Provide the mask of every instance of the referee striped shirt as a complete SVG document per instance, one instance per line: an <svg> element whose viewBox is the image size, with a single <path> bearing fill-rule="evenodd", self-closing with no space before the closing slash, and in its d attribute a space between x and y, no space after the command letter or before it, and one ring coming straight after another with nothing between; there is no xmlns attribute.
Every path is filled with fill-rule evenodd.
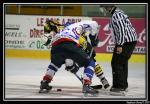
<svg viewBox="0 0 150 104"><path fill-rule="evenodd" d="M112 14L112 19L111 17L110 25L112 29L114 34L113 33L116 45L118 45L122 46L124 43L129 42L137 41L137 36L136 32L129 19L127 15L121 10L117 8L117 9L114 10Z"/></svg>

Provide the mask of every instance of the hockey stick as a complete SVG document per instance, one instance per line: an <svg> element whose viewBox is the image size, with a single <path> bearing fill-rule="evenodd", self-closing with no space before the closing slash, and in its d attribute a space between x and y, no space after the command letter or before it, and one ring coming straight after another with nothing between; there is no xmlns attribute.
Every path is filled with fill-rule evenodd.
<svg viewBox="0 0 150 104"><path fill-rule="evenodd" d="M90 53L90 56L91 58L94 48L93 46ZM98 31L95 37L95 41L98 37L99 33L99 31ZM99 24L98 30L100 30L100 26Z"/></svg>
<svg viewBox="0 0 150 104"><path fill-rule="evenodd" d="M91 88L97 89L101 89L102 87L102 85L95 85L90 87L93 87ZM96 33L95 40L98 38L100 27L100 26L99 24L97 35ZM90 53L90 57L92 57L92 54L94 50L94 48L93 46Z"/></svg>
<svg viewBox="0 0 150 104"><path fill-rule="evenodd" d="M90 87L93 87L91 88L97 89L101 89L102 87L102 85L95 85ZM82 82L83 78L81 77L80 77L75 73L74 72L75 75L81 82L83 85L83 80ZM93 46L90 53L90 56L91 58L94 48ZM99 32L99 30L96 35L95 37L95 41L97 39ZM100 25L99 24L98 30L100 29Z"/></svg>
<svg viewBox="0 0 150 104"><path fill-rule="evenodd" d="M78 76L75 72L74 75L81 81L82 85L83 83L82 79L84 78Z"/></svg>

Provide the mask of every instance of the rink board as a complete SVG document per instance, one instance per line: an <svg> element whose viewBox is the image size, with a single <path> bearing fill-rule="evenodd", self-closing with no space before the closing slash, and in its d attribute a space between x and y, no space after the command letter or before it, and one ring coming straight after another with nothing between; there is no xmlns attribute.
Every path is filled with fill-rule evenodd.
<svg viewBox="0 0 150 104"><path fill-rule="evenodd" d="M50 51L46 51L42 50L44 51L40 51L34 50L36 51L32 50L18 50L8 49L6 50L5 51L5 56L8 57L22 58L26 58L39 59L50 59ZM112 57L112 54L110 53L97 53L96 58L97 61L110 62ZM129 61L130 62L137 62L135 63L140 62L145 63L146 57L145 55L141 54L133 54Z"/></svg>

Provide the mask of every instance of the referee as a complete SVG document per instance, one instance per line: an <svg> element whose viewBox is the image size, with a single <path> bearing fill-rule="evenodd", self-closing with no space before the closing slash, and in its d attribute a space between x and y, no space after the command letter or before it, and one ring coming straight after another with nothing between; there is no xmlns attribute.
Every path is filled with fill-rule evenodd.
<svg viewBox="0 0 150 104"><path fill-rule="evenodd" d="M134 49L137 42L137 35L135 30L130 21L128 16L121 10L115 6L113 5L104 5L100 6L103 7L106 12L107 13L111 14L110 27L111 28L113 32L113 36L115 44L115 46L111 62L112 72L112 86L110 90L110 91L117 92L124 91L128 91L126 90L128 87L128 61L132 54Z"/></svg>

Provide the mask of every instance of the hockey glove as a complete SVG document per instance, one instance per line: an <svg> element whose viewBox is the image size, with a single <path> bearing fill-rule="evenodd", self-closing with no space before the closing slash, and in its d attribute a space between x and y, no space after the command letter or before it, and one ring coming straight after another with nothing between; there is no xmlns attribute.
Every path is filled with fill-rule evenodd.
<svg viewBox="0 0 150 104"><path fill-rule="evenodd" d="M96 47L98 45L99 41L99 39L97 37L96 40L94 35L93 37L90 33L89 38L90 38L92 47Z"/></svg>
<svg viewBox="0 0 150 104"><path fill-rule="evenodd" d="M74 63L72 66L66 66L65 70L70 71L72 73L76 74L79 69L79 66L78 65Z"/></svg>

